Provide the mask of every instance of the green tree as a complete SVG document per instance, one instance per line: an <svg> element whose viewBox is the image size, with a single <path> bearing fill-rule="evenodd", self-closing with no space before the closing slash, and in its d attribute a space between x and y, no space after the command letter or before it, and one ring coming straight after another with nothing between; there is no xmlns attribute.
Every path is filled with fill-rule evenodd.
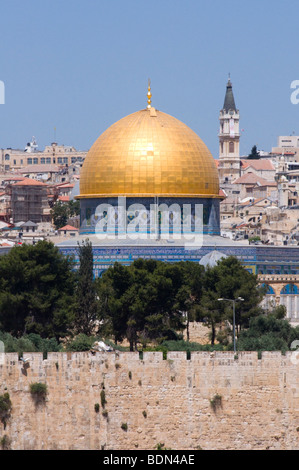
<svg viewBox="0 0 299 470"><path fill-rule="evenodd" d="M186 322L186 329L187 341L189 341L189 323L194 320L195 322L198 305L201 301L203 293L204 267L196 263L187 261L179 264L182 270L181 284L177 286L177 293L174 300L174 307L184 313Z"/></svg>
<svg viewBox="0 0 299 470"><path fill-rule="evenodd" d="M94 332L98 313L98 303L93 272L93 252L91 243L88 239L83 241L81 245L78 242L79 269L77 275L77 280L75 294L75 309L74 332L78 334L81 333L86 335L90 335Z"/></svg>
<svg viewBox="0 0 299 470"><path fill-rule="evenodd" d="M113 266L103 273L102 277L96 280L96 287L99 300L99 304L101 324L101 331L104 336L113 336L116 344L121 341L126 337L127 323L127 313L126 306L122 298L127 289L132 285L133 281L131 277L131 273L128 267L116 262Z"/></svg>
<svg viewBox="0 0 299 470"><path fill-rule="evenodd" d="M51 214L53 219L53 223L56 229L58 229L66 225L67 224L68 216L68 210L67 205L59 201L57 201L53 206L51 210Z"/></svg>
<svg viewBox="0 0 299 470"><path fill-rule="evenodd" d="M280 350L284 352L289 350L292 342L299 339L299 327L295 328L291 326L288 320L284 318L285 310L283 306L280 306L267 315L263 314L253 318L250 321L248 329L242 331L239 336L237 344L238 350L257 351L269 351Z"/></svg>
<svg viewBox="0 0 299 470"><path fill-rule="evenodd" d="M224 311L223 307L219 303L218 298L218 293L213 289L204 290L201 300L200 304L197 304L196 309L196 321L204 321L205 326L209 327L211 330L210 338L211 340L211 344L214 345L215 344L217 328L221 323L223 319L224 315Z"/></svg>
<svg viewBox="0 0 299 470"><path fill-rule="evenodd" d="M237 258L231 256L218 262L216 266L207 268L203 282L203 292L201 301L198 305L197 310L197 320L204 321L207 326L211 328L211 341L213 345L216 338L216 328L226 322L233 323L233 310L231 301L219 301L218 299L222 298L234 300L240 297L244 300L235 303L236 334L241 328L249 326L249 319L253 316L259 315L262 311L259 305L266 290L260 287L257 276L248 272Z"/></svg>
<svg viewBox="0 0 299 470"><path fill-rule="evenodd" d="M251 152L248 156L247 158L250 159L260 159L260 154L257 150L257 146L255 145L254 145L251 150Z"/></svg>
<svg viewBox="0 0 299 470"><path fill-rule="evenodd" d="M237 299L241 296L244 300L236 303L236 324L237 332L242 328L247 328L249 325L249 319L262 313L262 309L260 303L265 294L265 288L262 288L259 283L258 276L249 272L236 257L231 256L220 261L216 267L218 279L217 284L217 292L220 298ZM231 320L232 316L232 305L228 305L229 301L225 304L226 318Z"/></svg>
<svg viewBox="0 0 299 470"><path fill-rule="evenodd" d="M73 308L74 280L73 264L71 258L64 256L52 242L40 241L35 245L23 245L12 248L8 254L0 256L0 329L13 335L19 337L26 333L35 333L44 337L54 337L58 338L67 334L69 325L73 322L72 306Z"/></svg>
<svg viewBox="0 0 299 470"><path fill-rule="evenodd" d="M117 263L103 274L102 278L98 280L97 289L100 300L101 310L102 329L114 336L116 342L120 341L125 338L129 341L131 350L136 349L138 343L145 345L149 342L161 342L166 339L176 339L176 332L181 331L186 327L186 312L191 311L192 301L191 295L192 287L191 276L187 274L186 265L182 263L164 263L160 261L138 259L129 266L122 266Z"/></svg>
<svg viewBox="0 0 299 470"><path fill-rule="evenodd" d="M66 225L69 218L73 217L80 214L80 201L69 200L71 201L65 202L58 201L52 206L51 213L56 230Z"/></svg>

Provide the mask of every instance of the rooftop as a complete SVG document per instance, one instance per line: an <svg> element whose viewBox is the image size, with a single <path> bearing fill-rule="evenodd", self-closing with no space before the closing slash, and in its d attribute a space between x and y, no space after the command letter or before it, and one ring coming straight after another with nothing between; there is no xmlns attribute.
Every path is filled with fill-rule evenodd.
<svg viewBox="0 0 299 470"><path fill-rule="evenodd" d="M29 178L25 178L20 181L17 181L19 182L13 184L12 186L42 186L46 187L47 186L46 184L36 180Z"/></svg>
<svg viewBox="0 0 299 470"><path fill-rule="evenodd" d="M241 166L244 168L249 168L251 167L257 170L275 170L275 168L272 161L268 159L264 159L248 160L241 159Z"/></svg>
<svg viewBox="0 0 299 470"><path fill-rule="evenodd" d="M276 184L277 183L273 181L269 181L261 177L260 177L254 173L250 172L247 173L243 175L233 182L233 184L251 184L253 185L258 183L259 184L263 186Z"/></svg>
<svg viewBox="0 0 299 470"><path fill-rule="evenodd" d="M78 231L78 228L74 227L70 225L67 225L63 227L58 229L58 231Z"/></svg>
<svg viewBox="0 0 299 470"><path fill-rule="evenodd" d="M32 164L34 165L29 165L19 170L19 172L23 174L34 173L48 173L55 172L59 173L60 169L58 165L50 164Z"/></svg>

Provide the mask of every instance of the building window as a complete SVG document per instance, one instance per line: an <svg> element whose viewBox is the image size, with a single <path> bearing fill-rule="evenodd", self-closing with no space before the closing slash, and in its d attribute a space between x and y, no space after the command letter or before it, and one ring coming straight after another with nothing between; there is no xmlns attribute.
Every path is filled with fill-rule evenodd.
<svg viewBox="0 0 299 470"><path fill-rule="evenodd" d="M10 160L10 155L9 154L5 154L5 160L8 161Z"/></svg>
<svg viewBox="0 0 299 470"><path fill-rule="evenodd" d="M16 160L14 158L13 162L15 162L12 164L16 165Z"/></svg>
<svg viewBox="0 0 299 470"><path fill-rule="evenodd" d="M62 157L58 157L58 164L62 164L62 159L63 161Z"/></svg>
<svg viewBox="0 0 299 470"><path fill-rule="evenodd" d="M38 164L38 158L35 157L33 160L34 165L35 164Z"/></svg>
<svg viewBox="0 0 299 470"><path fill-rule="evenodd" d="M280 295L297 294L298 294L298 287L296 285L292 284L286 284L282 289L280 293Z"/></svg>
<svg viewBox="0 0 299 470"><path fill-rule="evenodd" d="M30 165L32 164L32 158L27 158L27 164Z"/></svg>
<svg viewBox="0 0 299 470"><path fill-rule="evenodd" d="M45 157L42 157L40 161L41 164L45 164Z"/></svg>
<svg viewBox="0 0 299 470"><path fill-rule="evenodd" d="M46 158L46 163L49 164L51 164L51 158L49 157Z"/></svg>
<svg viewBox="0 0 299 470"><path fill-rule="evenodd" d="M67 164L68 162L68 157L64 157L63 160L63 162Z"/></svg>
<svg viewBox="0 0 299 470"><path fill-rule="evenodd" d="M229 142L229 153L234 153L234 142Z"/></svg>

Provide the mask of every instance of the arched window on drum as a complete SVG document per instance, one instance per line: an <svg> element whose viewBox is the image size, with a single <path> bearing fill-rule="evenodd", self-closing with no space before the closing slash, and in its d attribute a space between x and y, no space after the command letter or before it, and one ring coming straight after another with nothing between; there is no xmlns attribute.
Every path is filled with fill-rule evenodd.
<svg viewBox="0 0 299 470"><path fill-rule="evenodd" d="M286 308L286 317L290 320L298 320L299 318L299 292L298 287L294 284L287 284L281 289L280 294L280 304L284 305Z"/></svg>
<svg viewBox="0 0 299 470"><path fill-rule="evenodd" d="M275 299L275 292L272 286L267 284L262 284L261 288L262 287L267 288L266 293L261 303L262 306L265 310L270 311L274 308L276 304Z"/></svg>

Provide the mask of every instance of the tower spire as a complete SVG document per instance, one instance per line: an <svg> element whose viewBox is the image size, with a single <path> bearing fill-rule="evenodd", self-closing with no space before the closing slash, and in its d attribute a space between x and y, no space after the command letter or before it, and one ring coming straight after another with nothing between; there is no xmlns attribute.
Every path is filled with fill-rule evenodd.
<svg viewBox="0 0 299 470"><path fill-rule="evenodd" d="M228 83L227 81L226 91L223 109L227 112L230 110L237 112L235 111L237 111L236 107L233 93L232 88L232 84L230 78L230 74L229 72Z"/></svg>
<svg viewBox="0 0 299 470"><path fill-rule="evenodd" d="M220 122L219 139L219 164L218 166L220 183L223 189L227 183L229 184L240 176L241 167L240 163L239 144L240 137L239 130L239 112L236 107L232 88L232 84L229 75L226 87L226 91L223 108L221 109L219 118Z"/></svg>
<svg viewBox="0 0 299 470"><path fill-rule="evenodd" d="M152 98L151 89L151 82L149 78L148 81L148 85L147 100L147 104L148 102L147 108L150 109L151 107L151 96Z"/></svg>

